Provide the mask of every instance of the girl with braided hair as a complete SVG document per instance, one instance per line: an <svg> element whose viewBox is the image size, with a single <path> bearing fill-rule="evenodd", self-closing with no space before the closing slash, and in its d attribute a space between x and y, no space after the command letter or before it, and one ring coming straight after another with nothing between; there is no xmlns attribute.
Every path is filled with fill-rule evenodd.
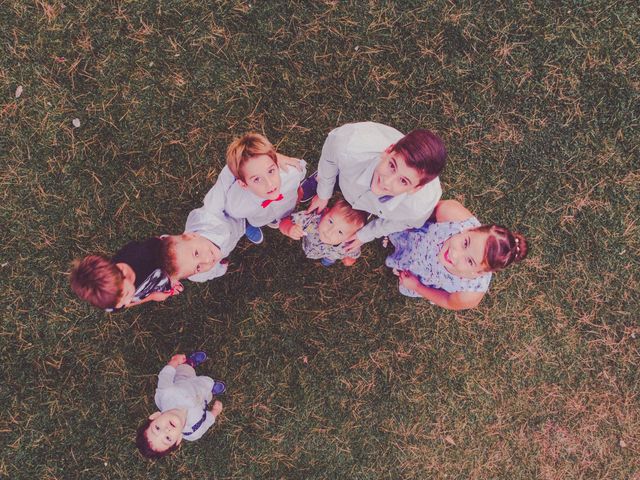
<svg viewBox="0 0 640 480"><path fill-rule="evenodd" d="M428 221L423 227L390 234L388 238L396 249L386 260L386 264L399 278L399 290L403 295L424 298L439 306L453 310L462 310L476 307L488 289L492 273L524 259L529 251L525 237L498 225L483 225L459 202L452 200L438 202L434 212L435 222Z"/></svg>

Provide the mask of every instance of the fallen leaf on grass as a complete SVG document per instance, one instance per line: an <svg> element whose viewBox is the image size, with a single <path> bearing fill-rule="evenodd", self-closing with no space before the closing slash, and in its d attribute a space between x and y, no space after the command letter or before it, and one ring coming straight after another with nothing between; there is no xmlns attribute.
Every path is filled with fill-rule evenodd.
<svg viewBox="0 0 640 480"><path fill-rule="evenodd" d="M23 92L23 88L22 86L18 86L16 89L15 93L15 97L16 99L20 97L21 96Z"/></svg>
<svg viewBox="0 0 640 480"><path fill-rule="evenodd" d="M448 436L445 436L444 440L448 443L452 445L456 446L456 444L453 438L449 435L446 435Z"/></svg>

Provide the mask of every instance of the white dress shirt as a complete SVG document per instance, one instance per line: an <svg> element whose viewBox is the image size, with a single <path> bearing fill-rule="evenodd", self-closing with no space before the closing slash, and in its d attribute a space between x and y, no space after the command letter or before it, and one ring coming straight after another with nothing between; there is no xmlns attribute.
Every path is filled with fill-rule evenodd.
<svg viewBox="0 0 640 480"><path fill-rule="evenodd" d="M198 440L215 423L215 418L205 405L213 399L212 388L215 382L212 378L204 376L196 376L194 369L187 365L180 365L176 368L167 364L158 375L158 384L154 399L158 409L162 412L176 408L186 410L187 414L185 426L183 432L191 433L194 425L201 420L206 411L206 419L196 431L188 435L183 436L183 439L191 441Z"/></svg>
<svg viewBox="0 0 640 480"><path fill-rule="evenodd" d="M234 218L225 213L224 208L226 194L236 179L225 165L220 173L216 182L205 197L203 206L190 212L185 227L185 232L197 232L212 242L221 250L222 258L227 257L235 247L245 231L245 220ZM210 270L192 275L189 280L197 282L204 282L222 276L226 271L227 267L218 263Z"/></svg>
<svg viewBox="0 0 640 480"><path fill-rule="evenodd" d="M226 195L225 208L226 213L234 218L245 219L253 226L260 227L288 216L295 208L297 201L297 194L300 183L306 176L306 164L305 160L300 160L301 171L290 165L287 170L279 169L281 181L280 191L283 196L282 200L270 202L265 208L261 207L264 200L256 195L247 188L241 187L237 181L231 185Z"/></svg>
<svg viewBox="0 0 640 480"><path fill-rule="evenodd" d="M343 125L330 132L323 146L318 169L318 182L317 193L320 199L328 199L332 196L337 176L342 194L353 208L369 212L377 217L358 231L357 238L364 243L391 233L422 226L432 213L442 193L440 183L437 177L413 193L404 193L393 197L385 202L381 202L379 197L372 192L370 187L374 171L380 160L381 153L404 136L401 132L391 127L372 122L363 122Z"/></svg>

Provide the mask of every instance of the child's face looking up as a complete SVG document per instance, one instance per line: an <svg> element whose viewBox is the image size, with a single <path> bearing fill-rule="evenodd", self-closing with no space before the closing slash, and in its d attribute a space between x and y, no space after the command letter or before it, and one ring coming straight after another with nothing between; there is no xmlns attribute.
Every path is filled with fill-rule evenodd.
<svg viewBox="0 0 640 480"><path fill-rule="evenodd" d="M490 234L487 232L482 232L473 229L462 232L452 236L445 241L438 255L438 259L450 273L465 278L475 278L485 272L484 257L485 248Z"/></svg>
<svg viewBox="0 0 640 480"><path fill-rule="evenodd" d="M149 444L152 449L157 452L161 452L166 450L175 444L180 444L182 439L182 430L185 423L185 419L176 408L163 412L155 412L148 418L152 421L146 431L146 436Z"/></svg>
<svg viewBox="0 0 640 480"><path fill-rule="evenodd" d="M318 231L320 239L323 243L334 245L338 245L346 240L358 230L357 227L347 222L344 217L334 207L324 214L318 226Z"/></svg>
<svg viewBox="0 0 640 480"><path fill-rule="evenodd" d="M403 155L401 153L393 151L394 145L390 145L382 154L379 162L373 174L371 185L371 191L376 195L382 196L387 195L395 196L404 193L412 193L421 188L420 182L421 178L419 171L407 165Z"/></svg>
<svg viewBox="0 0 640 480"><path fill-rule="evenodd" d="M259 197L264 199L275 200L280 194L281 181L279 168L272 158L266 155L258 155L249 159L242 167L242 172L244 179L238 179L240 186L249 190Z"/></svg>
<svg viewBox="0 0 640 480"><path fill-rule="evenodd" d="M188 232L181 235L175 236L173 242L174 260L177 270L175 276L179 279L187 278L198 273L206 272L210 270L221 260L222 254L219 248L206 238L197 233L192 232Z"/></svg>

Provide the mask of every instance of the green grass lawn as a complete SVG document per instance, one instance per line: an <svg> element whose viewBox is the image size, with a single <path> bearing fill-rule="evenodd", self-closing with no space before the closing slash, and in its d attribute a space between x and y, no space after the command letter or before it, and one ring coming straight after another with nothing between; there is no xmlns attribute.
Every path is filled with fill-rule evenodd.
<svg viewBox="0 0 640 480"><path fill-rule="evenodd" d="M1 295L0 478L15 479L575 479L640 479L639 262L640 135L639 12L635 1L526 2L322 1L119 1L0 0L0 257ZM456 314L398 294L396 278L382 265L387 254L378 241L367 245L354 268L326 267L305 259L299 245L269 229L260 247L242 240L231 256L230 274L205 284L189 283L181 296L110 316L76 300L67 284L70 261L91 252L110 254L130 240L182 231L189 210L198 207L224 163L225 147L234 137L252 129L266 134L283 153L304 158L315 168L327 133L341 123L374 120L407 131L421 126L439 132L449 148L449 162L441 178L446 198L459 199L483 221L501 223L526 234L532 247L526 262L497 275L479 309ZM153 463L141 459L133 443L136 427L152 410L156 375L171 354L204 348L212 358L199 371L225 380L229 388L219 422L201 441L184 445L174 457Z"/></svg>

